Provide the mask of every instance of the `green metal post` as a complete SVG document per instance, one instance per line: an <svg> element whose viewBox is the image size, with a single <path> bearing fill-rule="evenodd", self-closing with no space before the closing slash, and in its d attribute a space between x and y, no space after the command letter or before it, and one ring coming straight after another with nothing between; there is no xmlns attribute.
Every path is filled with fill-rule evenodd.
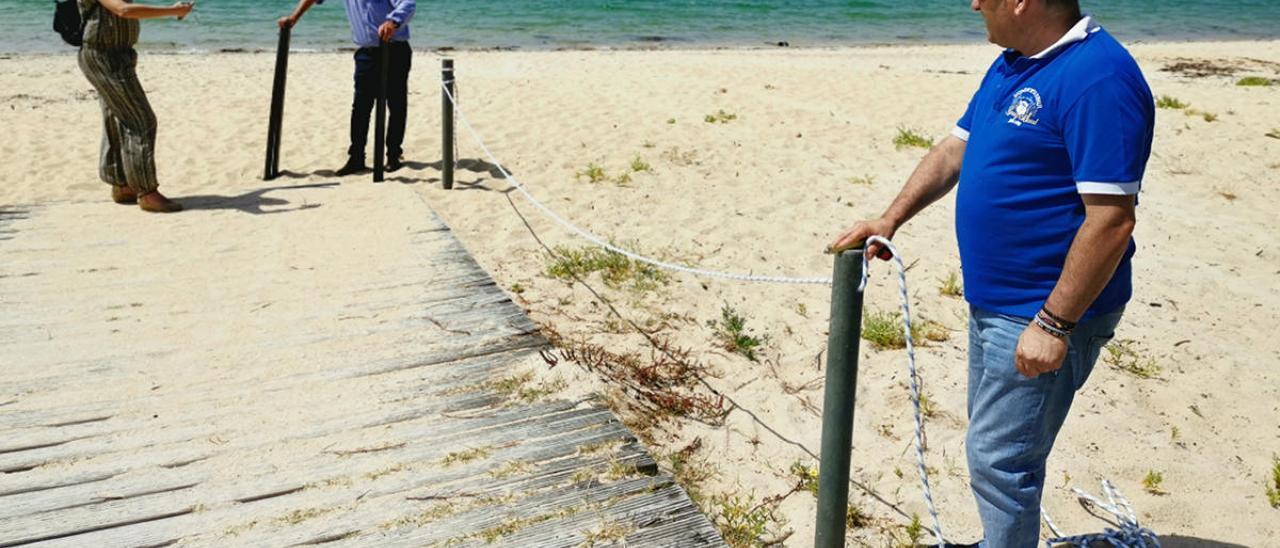
<svg viewBox="0 0 1280 548"><path fill-rule="evenodd" d="M846 518L848 499L850 463L863 299L858 289L861 276L863 248L844 251L835 257L827 362L815 548L841 548L845 546Z"/></svg>
<svg viewBox="0 0 1280 548"><path fill-rule="evenodd" d="M280 28L269 118L269 125L263 176L263 180L271 180L279 177L279 161L283 114L287 77L288 60L291 34L291 28Z"/></svg>
<svg viewBox="0 0 1280 548"><path fill-rule="evenodd" d="M442 126L443 130L442 139L443 146L442 157L442 183L445 190L453 189L454 179L455 161L454 152L455 142L454 105L450 95L456 98L456 85L453 59L443 59L442 64L442 79L444 86L448 91L442 93Z"/></svg>
<svg viewBox="0 0 1280 548"><path fill-rule="evenodd" d="M386 121L388 85L389 57L390 46L384 42L379 45L377 55L378 84L375 111L376 118L375 125L375 132L373 182L378 183L383 182L385 178L384 156L386 151Z"/></svg>

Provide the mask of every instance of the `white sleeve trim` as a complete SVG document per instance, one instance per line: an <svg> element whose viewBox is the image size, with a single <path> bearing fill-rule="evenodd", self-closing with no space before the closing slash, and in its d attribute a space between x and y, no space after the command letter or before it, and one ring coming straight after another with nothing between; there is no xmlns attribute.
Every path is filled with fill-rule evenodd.
<svg viewBox="0 0 1280 548"><path fill-rule="evenodd" d="M1106 182L1078 181L1076 185L1079 194L1121 195L1134 195L1138 194L1141 187L1141 181L1129 182Z"/></svg>
<svg viewBox="0 0 1280 548"><path fill-rule="evenodd" d="M967 142L970 137L970 132L956 125L952 130L951 134L956 137L962 140Z"/></svg>

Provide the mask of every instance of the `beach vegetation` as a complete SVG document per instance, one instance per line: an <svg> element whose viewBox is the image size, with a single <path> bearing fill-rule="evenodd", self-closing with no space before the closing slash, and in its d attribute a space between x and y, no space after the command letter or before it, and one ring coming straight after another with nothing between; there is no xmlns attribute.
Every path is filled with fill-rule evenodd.
<svg viewBox="0 0 1280 548"><path fill-rule="evenodd" d="M631 173L622 173L613 179L613 182L618 186L622 187L626 187L630 185L632 181Z"/></svg>
<svg viewBox="0 0 1280 548"><path fill-rule="evenodd" d="M918 514L913 513L910 524L904 527L903 532L906 538L897 538L896 533L893 545L896 548L913 548L920 546L920 542L923 538L924 528Z"/></svg>
<svg viewBox="0 0 1280 548"><path fill-rule="evenodd" d="M797 482L797 490L806 491L817 497L818 493L819 479L819 470L817 466L813 466L807 465L799 461L794 461L789 469L791 474Z"/></svg>
<svg viewBox="0 0 1280 548"><path fill-rule="evenodd" d="M1103 358L1104 362L1114 368L1122 371L1141 379L1151 379L1157 377L1162 369L1155 359L1143 355L1137 346L1137 342L1130 339L1113 340L1105 347L1106 353Z"/></svg>
<svg viewBox="0 0 1280 548"><path fill-rule="evenodd" d="M1267 484L1266 493L1270 507L1280 509L1280 456L1273 456L1271 469Z"/></svg>
<svg viewBox="0 0 1280 548"><path fill-rule="evenodd" d="M936 414L936 408L933 401L931 399L922 389L919 394L919 401L921 413L925 418L934 418Z"/></svg>
<svg viewBox="0 0 1280 548"><path fill-rule="evenodd" d="M652 171L652 166L638 155L631 161L631 169L633 173L647 172Z"/></svg>
<svg viewBox="0 0 1280 548"><path fill-rule="evenodd" d="M753 548L767 546L773 544L767 539L786 524L776 515L768 503L754 504L751 498L733 494L715 497L711 500L713 521L727 545L733 548Z"/></svg>
<svg viewBox="0 0 1280 548"><path fill-rule="evenodd" d="M511 292L517 294L517 295L522 294L528 289L518 282L513 284L510 288Z"/></svg>
<svg viewBox="0 0 1280 548"><path fill-rule="evenodd" d="M531 467L527 462L516 460L505 463L501 467L489 471L489 475L496 479L505 479L512 476L525 473L529 471Z"/></svg>
<svg viewBox="0 0 1280 548"><path fill-rule="evenodd" d="M1270 86L1276 83L1276 81L1271 79L1257 76L1246 76L1237 81L1236 85L1243 87L1265 87Z"/></svg>
<svg viewBox="0 0 1280 548"><path fill-rule="evenodd" d="M651 265L637 261L618 253L593 246L586 246L575 249L561 246L557 246L554 250L555 259L547 269L547 275L560 280L569 281L586 277L593 273L599 272L604 283L611 288L624 288L643 293L666 285L670 279L665 272Z"/></svg>
<svg viewBox="0 0 1280 548"><path fill-rule="evenodd" d="M709 114L704 117L704 122L713 124L717 123L722 124L726 124L738 118L736 114L728 112L722 109L713 114Z"/></svg>
<svg viewBox="0 0 1280 548"><path fill-rule="evenodd" d="M474 461L480 459L486 458L492 454L492 447L485 446L449 453L442 459L441 464L445 466L451 466L455 464L461 464Z"/></svg>
<svg viewBox="0 0 1280 548"><path fill-rule="evenodd" d="M696 150L682 151L677 147L672 147L662 153L662 157L673 164L678 166L685 167L698 163Z"/></svg>
<svg viewBox="0 0 1280 548"><path fill-rule="evenodd" d="M603 167L593 162L588 164L584 170L578 172L576 176L578 180L587 179L588 182L593 183L603 182L609 178Z"/></svg>
<svg viewBox="0 0 1280 548"><path fill-rule="evenodd" d="M963 296L963 288L957 271L951 271L945 279L941 280L942 283L939 289L941 295L945 296L958 298Z"/></svg>
<svg viewBox="0 0 1280 548"><path fill-rule="evenodd" d="M846 511L845 521L847 529L857 529L869 526L871 523L871 517L859 506L853 503L848 503Z"/></svg>
<svg viewBox="0 0 1280 548"><path fill-rule="evenodd" d="M614 521L610 521L600 525L599 527L584 532L584 540L579 546L582 548L593 548L598 544L613 545L624 539L633 529L629 525Z"/></svg>
<svg viewBox="0 0 1280 548"><path fill-rule="evenodd" d="M656 147L656 143L655 143L651 141L645 141L642 145L642 147L647 149L651 149Z"/></svg>
<svg viewBox="0 0 1280 548"><path fill-rule="evenodd" d="M874 184L874 177L871 175L865 175L860 177L856 176L849 178L849 183L854 185L865 186L869 186Z"/></svg>
<svg viewBox="0 0 1280 548"><path fill-rule="evenodd" d="M876 311L865 312L862 324L862 338L872 343L874 347L881 350L890 349L900 349L906 347L906 340L902 324L902 314L897 311L891 312ZM916 344L924 345L926 341L941 342L948 340L950 336L942 326L932 321L917 318L911 325L911 337Z"/></svg>
<svg viewBox="0 0 1280 548"><path fill-rule="evenodd" d="M896 135L893 140L895 147L899 150L906 148L923 148L928 149L932 147L934 143L933 138L927 138L917 131L911 128L899 127Z"/></svg>
<svg viewBox="0 0 1280 548"><path fill-rule="evenodd" d="M1217 114L1198 110L1196 109L1187 109L1184 111L1185 115L1194 117L1197 116L1202 117L1203 120L1211 123L1217 121L1219 117Z"/></svg>
<svg viewBox="0 0 1280 548"><path fill-rule="evenodd" d="M1221 197L1225 199L1230 202L1235 201L1239 196L1233 192L1227 190L1223 190L1219 189L1214 191Z"/></svg>
<svg viewBox="0 0 1280 548"><path fill-rule="evenodd" d="M1189 104L1169 95L1162 95L1157 99L1156 106L1161 109L1170 109L1179 110L1187 108Z"/></svg>
<svg viewBox="0 0 1280 548"><path fill-rule="evenodd" d="M702 444L701 438L696 438L691 443L678 451L666 455L660 459L665 465L678 484L686 491L691 501L701 508L706 501L705 486L708 481L718 475L717 469L699 454Z"/></svg>
<svg viewBox="0 0 1280 548"><path fill-rule="evenodd" d="M1280 139L1280 128L1274 128L1266 134L1266 136L1272 138L1276 139ZM1276 166L1280 166L1280 163L1272 166L1274 169Z"/></svg>
<svg viewBox="0 0 1280 548"><path fill-rule="evenodd" d="M1164 478L1163 473L1155 470L1150 470L1144 478L1142 483L1144 490L1151 494L1160 495L1164 495L1168 493L1162 487Z"/></svg>
<svg viewBox="0 0 1280 548"><path fill-rule="evenodd" d="M734 309L726 304L722 307L720 319L708 321L708 326L714 330L716 338L721 342L724 349L741 355L754 362L758 361L756 352L768 341L768 335L758 336L747 333L746 319Z"/></svg>
<svg viewBox="0 0 1280 548"><path fill-rule="evenodd" d="M669 118L666 123L670 125L674 125L676 122L677 121L676 118Z"/></svg>

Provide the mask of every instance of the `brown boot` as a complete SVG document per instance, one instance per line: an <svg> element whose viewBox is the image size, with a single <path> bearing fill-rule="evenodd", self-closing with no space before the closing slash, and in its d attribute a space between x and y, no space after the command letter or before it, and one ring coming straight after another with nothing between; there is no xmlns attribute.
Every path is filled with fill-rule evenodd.
<svg viewBox="0 0 1280 548"><path fill-rule="evenodd" d="M142 210L155 213L172 213L182 211L183 207L178 203L171 200L165 197L157 191L155 191L138 196L138 204Z"/></svg>
<svg viewBox="0 0 1280 548"><path fill-rule="evenodd" d="M128 187L114 186L113 184L111 192L111 196L113 201L118 204L133 204L137 203L138 196L133 190Z"/></svg>

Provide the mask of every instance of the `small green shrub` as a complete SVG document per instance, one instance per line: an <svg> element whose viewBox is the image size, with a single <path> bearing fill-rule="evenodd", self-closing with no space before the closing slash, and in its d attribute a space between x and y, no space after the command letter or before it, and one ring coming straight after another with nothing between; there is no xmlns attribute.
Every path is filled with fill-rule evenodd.
<svg viewBox="0 0 1280 548"><path fill-rule="evenodd" d="M1115 368L1142 379L1149 379L1157 377L1161 371L1161 367L1154 359L1146 357L1138 350L1136 341L1125 339L1113 341L1105 347L1107 353L1103 358L1104 362Z"/></svg>
<svg viewBox="0 0 1280 548"><path fill-rule="evenodd" d="M730 306L726 305L722 307L720 320L712 320L708 322L708 326L715 330L715 335L722 343L724 349L741 355L754 362L757 361L756 350L763 346L768 340L768 336L756 336L747 333L746 319Z"/></svg>
<svg viewBox="0 0 1280 548"><path fill-rule="evenodd" d="M900 150L904 148L923 148L927 149L932 147L934 143L933 139L925 137L913 129L909 128L899 127L897 135L894 137L893 142L896 148Z"/></svg>
<svg viewBox="0 0 1280 548"><path fill-rule="evenodd" d="M726 124L738 118L736 114L727 112L722 109L713 114L709 114L704 117L704 122L713 124L715 123Z"/></svg>
<svg viewBox="0 0 1280 548"><path fill-rule="evenodd" d="M906 347L906 340L903 330L901 313L897 311L891 312L865 312L862 324L862 338L872 343L876 349L900 349ZM940 342L948 340L949 334L937 323L916 317L912 323L912 338L915 343L922 346L929 342Z"/></svg>
<svg viewBox="0 0 1280 548"><path fill-rule="evenodd" d="M1147 474L1143 480L1142 483L1144 490L1152 494L1161 495L1167 494L1167 492L1163 490L1162 485L1164 477L1162 472L1151 470Z"/></svg>
<svg viewBox="0 0 1280 548"><path fill-rule="evenodd" d="M799 461L794 461L789 471L796 480L798 485L801 489L809 492L816 497L818 493L819 471L817 467L806 465Z"/></svg>
<svg viewBox="0 0 1280 548"><path fill-rule="evenodd" d="M1236 85L1244 87L1265 87L1273 85L1275 81L1267 78L1255 76L1248 76L1239 80Z"/></svg>
<svg viewBox="0 0 1280 548"><path fill-rule="evenodd" d="M638 155L631 163L631 170L635 173L652 171L651 165Z"/></svg>
<svg viewBox="0 0 1280 548"><path fill-rule="evenodd" d="M577 173L576 176L579 181L585 178L591 183L598 183L609 179L603 167L593 162L588 164L584 170Z"/></svg>
<svg viewBox="0 0 1280 548"><path fill-rule="evenodd" d="M857 177L857 176L849 178L849 183L855 185L869 186L874 184L874 177L870 175L864 175L866 176Z"/></svg>
<svg viewBox="0 0 1280 548"><path fill-rule="evenodd" d="M639 292L651 291L667 284L670 279L666 273L651 265L633 260L623 255L597 247L590 246L574 249L558 246L553 251L557 258L547 267L547 274L554 278L569 281L598 272L607 286L614 288L625 288Z"/></svg>
<svg viewBox="0 0 1280 548"><path fill-rule="evenodd" d="M767 504L752 504L751 499L737 495L715 497L712 502L713 506L712 513L714 523L726 544L734 548L761 547L767 545L765 539L773 530L780 529L782 525Z"/></svg>
<svg viewBox="0 0 1280 548"><path fill-rule="evenodd" d="M1178 110L1187 108L1190 105L1178 99L1167 95L1163 95L1157 100L1156 104L1157 108L1164 109L1176 109Z"/></svg>
<svg viewBox="0 0 1280 548"><path fill-rule="evenodd" d="M942 296L955 297L963 297L963 290L959 275L956 271L951 271L946 278L942 280L942 284L939 289Z"/></svg>

